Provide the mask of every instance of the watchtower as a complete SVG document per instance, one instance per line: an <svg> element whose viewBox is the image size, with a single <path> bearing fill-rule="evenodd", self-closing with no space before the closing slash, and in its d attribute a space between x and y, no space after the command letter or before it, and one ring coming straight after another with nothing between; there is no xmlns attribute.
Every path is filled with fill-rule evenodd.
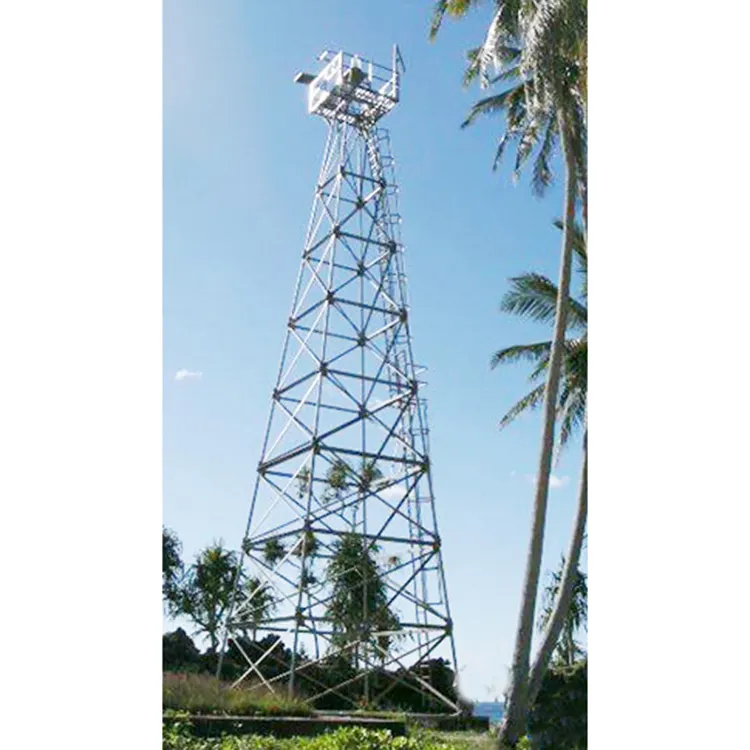
<svg viewBox="0 0 750 750"><path fill-rule="evenodd" d="M274 692L284 688L320 707L402 707L410 701L404 690L418 694L414 709L457 711L455 649L434 500L424 384L414 360L394 166L388 133L378 123L399 101L403 62L395 46L389 68L344 52L323 52L319 74L299 73L294 81L307 86L308 112L327 121L327 138L289 317L242 548L243 563L227 622L224 645L247 666L234 684L249 680Z"/></svg>

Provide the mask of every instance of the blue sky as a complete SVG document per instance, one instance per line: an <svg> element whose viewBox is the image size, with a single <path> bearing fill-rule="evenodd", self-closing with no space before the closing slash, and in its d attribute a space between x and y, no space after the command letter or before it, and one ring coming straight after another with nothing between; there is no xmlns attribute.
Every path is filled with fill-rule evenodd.
<svg viewBox="0 0 750 750"><path fill-rule="evenodd" d="M317 69L315 59L323 49L344 49L387 64L392 43L399 43L406 65L401 102L383 123L390 128L397 166L416 359L426 366L434 482L462 685L468 697L480 700L502 691L511 655L527 542L540 427L538 417L524 418L503 433L496 428L500 416L527 388L523 368L489 371L489 358L496 348L548 336L545 328L500 315L497 308L510 276L532 269L555 277L560 235L550 222L561 213L560 182L542 199L533 198L527 184L512 185L509 164L494 174L490 168L501 123L488 120L462 131L458 126L481 91L461 89L466 49L481 42L489 17L488 7L460 23L447 23L434 44L427 40L432 1L385 0L376 4L337 1L260 3L237 0L164 0L164 322L163 467L165 523L179 533L188 560L204 545L219 537L235 548L241 539L325 135L324 121L307 116L303 89L291 82L296 71ZM556 485L550 496L544 570L554 567L566 545L573 517L580 451L576 444L555 468Z"/></svg>

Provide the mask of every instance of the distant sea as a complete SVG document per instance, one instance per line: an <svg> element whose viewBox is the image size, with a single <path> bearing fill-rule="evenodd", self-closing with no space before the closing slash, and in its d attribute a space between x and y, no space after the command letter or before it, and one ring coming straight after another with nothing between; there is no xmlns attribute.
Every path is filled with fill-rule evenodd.
<svg viewBox="0 0 750 750"><path fill-rule="evenodd" d="M478 702L474 704L473 715L479 717L489 717L491 726L500 723L503 715L503 702L494 701L492 702Z"/></svg>

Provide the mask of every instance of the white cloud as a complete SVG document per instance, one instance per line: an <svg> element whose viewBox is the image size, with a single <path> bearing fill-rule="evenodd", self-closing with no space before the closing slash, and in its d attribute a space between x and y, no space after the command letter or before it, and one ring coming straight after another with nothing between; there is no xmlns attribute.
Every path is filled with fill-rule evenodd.
<svg viewBox="0 0 750 750"><path fill-rule="evenodd" d="M558 489L568 484L570 478L567 476L558 476L554 474L550 474L550 480L549 485L550 489ZM527 474L525 477L529 483L535 485L536 483L536 476Z"/></svg>
<svg viewBox="0 0 750 750"><path fill-rule="evenodd" d="M384 488L378 491L378 494L385 499L393 501L401 500L405 494L406 488L402 483L397 485L392 485Z"/></svg>
<svg viewBox="0 0 750 750"><path fill-rule="evenodd" d="M189 379L201 380L203 372L197 371L192 371L185 369L181 369L176 372L175 376L175 380L178 381Z"/></svg>
<svg viewBox="0 0 750 750"><path fill-rule="evenodd" d="M569 480L568 476L557 477L559 476L552 474L550 477L550 488L555 489L561 487L567 484Z"/></svg>

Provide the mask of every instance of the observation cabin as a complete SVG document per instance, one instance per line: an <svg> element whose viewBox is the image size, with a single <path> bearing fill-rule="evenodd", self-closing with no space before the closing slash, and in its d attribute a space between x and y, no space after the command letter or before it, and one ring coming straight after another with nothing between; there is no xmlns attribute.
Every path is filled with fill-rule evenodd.
<svg viewBox="0 0 750 750"><path fill-rule="evenodd" d="M358 127L368 128L391 110L399 101L400 76L405 68L397 45L393 46L391 67L386 67L343 51L335 52L325 51L317 58L326 64L317 75L303 72L297 74L293 81L308 86L308 113L321 116L330 121L340 121Z"/></svg>

